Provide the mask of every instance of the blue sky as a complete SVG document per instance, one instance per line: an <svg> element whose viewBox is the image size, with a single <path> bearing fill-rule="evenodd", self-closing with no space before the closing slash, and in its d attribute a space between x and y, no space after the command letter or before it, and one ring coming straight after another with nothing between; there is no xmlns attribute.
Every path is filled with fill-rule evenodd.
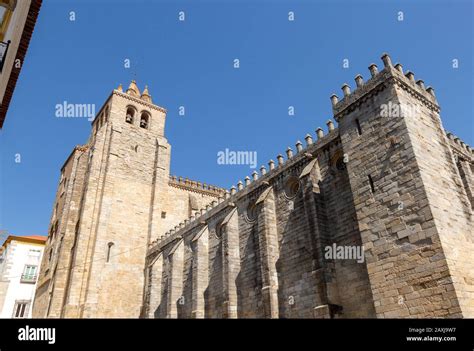
<svg viewBox="0 0 474 351"><path fill-rule="evenodd" d="M40 14L0 138L0 228L17 235L46 234L56 190L60 168L75 145L86 143L90 130L90 122L85 118L55 118L55 105L63 102L96 104L99 109L112 90L122 83L126 86L135 77L141 90L147 84L155 103L168 109L166 136L172 145L172 173L228 188L253 171L247 166L217 165L217 152L225 149L258 151L258 165L264 164L300 139L320 126L326 129L325 121L332 116L329 96L334 92L341 96L340 88L345 81L354 87L353 79L357 72L368 78L368 66L372 61L383 67L379 57L386 50L394 61L415 72L415 77L434 87L440 105L444 127L474 146L473 107L473 6L471 1L452 0L448 1L262 1L50 1L44 1ZM178 11L185 11L186 21L178 21ZM178 106L185 106L186 116L178 116ZM288 116L288 106L295 106L295 116ZM288 11L295 12L295 21L288 21ZM131 59L131 69L124 68L124 59ZM452 59L459 60L459 69L452 68ZM76 21L69 21L70 10L75 12ZM235 70L233 62L238 57L241 67ZM404 21L398 21L398 11L403 11ZM343 59L349 59L349 68L343 68ZM21 163L15 163L15 154L21 154Z"/></svg>

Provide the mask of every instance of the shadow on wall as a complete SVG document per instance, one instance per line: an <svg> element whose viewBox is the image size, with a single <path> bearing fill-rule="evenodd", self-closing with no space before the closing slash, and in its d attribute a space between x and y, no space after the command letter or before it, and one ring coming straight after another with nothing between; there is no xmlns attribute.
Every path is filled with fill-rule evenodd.
<svg viewBox="0 0 474 351"><path fill-rule="evenodd" d="M361 245L361 240L356 219L352 193L350 189L347 170L335 170L330 167L324 167L325 176L313 187L315 180L308 176L301 179L300 189L292 199L294 205L293 210L288 210L289 199L285 197L284 189L275 189L274 195L278 197L275 202L279 249L279 255L276 265L279 286L277 292L279 318L314 318L314 307L327 304L343 306L343 311L339 310L335 317L376 317L365 261L362 265L354 260L325 260L324 255L324 247L335 242L338 245ZM262 290L262 274L258 230L258 220L251 222L245 219L245 211L239 206L238 210L240 250L240 271L236 278L237 292L237 313L239 318L265 318ZM204 293L205 318L225 318L225 301L222 241L215 239L215 227L221 220L220 216L209 223L209 235L214 238L209 246L209 259L211 263L208 285ZM186 303L182 305L177 302L178 318L190 318L192 314L192 258L185 268L185 278L183 288ZM167 273L170 263L164 262L163 273L163 291L161 303L153 314L157 318L163 318L167 316L169 280Z"/></svg>

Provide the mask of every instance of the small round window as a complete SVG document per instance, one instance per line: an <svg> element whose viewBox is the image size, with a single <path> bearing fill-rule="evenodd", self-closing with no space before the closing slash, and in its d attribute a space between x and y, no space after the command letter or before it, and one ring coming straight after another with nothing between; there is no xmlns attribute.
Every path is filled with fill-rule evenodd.
<svg viewBox="0 0 474 351"><path fill-rule="evenodd" d="M285 184L285 189L284 187L285 194L287 198L292 198L296 196L300 189L300 182L298 177L293 176L288 178Z"/></svg>
<svg viewBox="0 0 474 351"><path fill-rule="evenodd" d="M346 154L343 154L342 150L339 150L331 157L330 162L330 170L331 174L335 175L337 172L344 171L346 168L346 162L347 162L346 158L347 158Z"/></svg>
<svg viewBox="0 0 474 351"><path fill-rule="evenodd" d="M248 206L246 212L246 217L249 222L252 222L256 220L258 216L257 207L258 206L254 203L256 202L250 202Z"/></svg>
<svg viewBox="0 0 474 351"><path fill-rule="evenodd" d="M219 223L220 224L216 225L215 232L216 237L219 239L221 238L223 233L225 229L225 224Z"/></svg>

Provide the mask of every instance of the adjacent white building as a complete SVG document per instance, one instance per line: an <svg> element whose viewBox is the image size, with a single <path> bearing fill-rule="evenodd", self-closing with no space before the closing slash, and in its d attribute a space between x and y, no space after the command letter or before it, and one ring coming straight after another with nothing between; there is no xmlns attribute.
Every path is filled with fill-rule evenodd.
<svg viewBox="0 0 474 351"><path fill-rule="evenodd" d="M32 305L34 300L39 269L45 245L46 237L42 236L14 236L10 235L6 240L0 249L0 318L31 318L32 312Z"/></svg>

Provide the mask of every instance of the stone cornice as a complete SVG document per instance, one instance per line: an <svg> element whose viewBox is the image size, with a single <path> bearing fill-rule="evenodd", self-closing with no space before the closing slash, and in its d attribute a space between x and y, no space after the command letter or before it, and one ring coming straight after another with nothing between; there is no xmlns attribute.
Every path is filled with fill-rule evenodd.
<svg viewBox="0 0 474 351"><path fill-rule="evenodd" d="M150 108L161 112L166 113L167 111L165 108L155 105L144 100L116 90L113 90L112 94L115 95L122 97L129 100L146 106Z"/></svg>
<svg viewBox="0 0 474 351"><path fill-rule="evenodd" d="M221 188L215 187L209 189L209 188L200 187L196 185L191 184L187 184L183 182L180 182L177 180L170 179L167 185L177 188L191 192L197 193L210 196L217 197L222 196L225 192L225 190Z"/></svg>
<svg viewBox="0 0 474 351"><path fill-rule="evenodd" d="M201 229L207 226L206 222L209 218L214 217L218 214L222 212L221 216L225 216L233 210L236 206L231 202L226 201L217 205L216 207L212 208L212 211L209 211L195 218L195 220L191 221L185 226L181 228L173 234L166 236L161 240L159 240L151 244L148 251L147 256L149 256L157 252L162 251L166 247L175 242L184 238L187 233L191 233L196 228L200 227Z"/></svg>
<svg viewBox="0 0 474 351"><path fill-rule="evenodd" d="M393 74L393 77L389 79L389 82L393 82L409 93L414 97L425 104L427 107L439 114L440 108L435 98L425 90L422 89L418 86L416 84L412 84L409 79L402 74L395 70L392 70Z"/></svg>
<svg viewBox="0 0 474 351"><path fill-rule="evenodd" d="M158 251L159 252L163 248L180 240L182 240L183 237L179 235L175 235L177 236L171 236L166 238L162 241L155 247L152 248L154 249L150 249L147 255L147 256L152 254Z"/></svg>

